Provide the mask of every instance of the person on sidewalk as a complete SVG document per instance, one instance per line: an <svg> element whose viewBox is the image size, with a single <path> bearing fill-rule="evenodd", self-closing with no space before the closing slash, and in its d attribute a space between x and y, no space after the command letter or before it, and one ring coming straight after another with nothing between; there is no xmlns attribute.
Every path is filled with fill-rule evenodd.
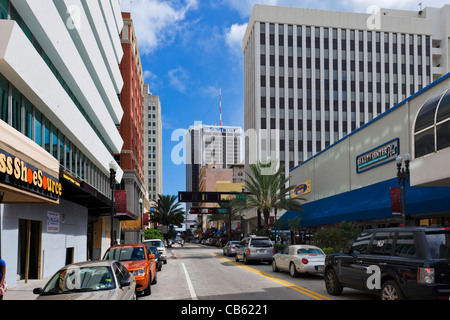
<svg viewBox="0 0 450 320"><path fill-rule="evenodd" d="M0 258L0 300L3 300L3 297L6 291L6 265L5 261L1 259L1 255Z"/></svg>

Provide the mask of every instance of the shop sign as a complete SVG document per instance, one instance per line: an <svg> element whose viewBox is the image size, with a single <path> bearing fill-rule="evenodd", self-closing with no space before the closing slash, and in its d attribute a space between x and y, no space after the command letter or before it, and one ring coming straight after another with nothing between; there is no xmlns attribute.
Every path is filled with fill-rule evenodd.
<svg viewBox="0 0 450 320"><path fill-rule="evenodd" d="M59 180L41 170L13 155L1 149L0 150L0 183L4 183L18 188L27 191L35 193L53 200L57 200L62 193L62 187Z"/></svg>
<svg viewBox="0 0 450 320"><path fill-rule="evenodd" d="M58 233L60 230L60 214L58 213L51 212L47 212L47 232L54 233Z"/></svg>
<svg viewBox="0 0 450 320"><path fill-rule="evenodd" d="M365 171L369 170L375 167L386 163L392 161L394 161L399 153L399 139L397 138L367 152L356 157L356 166L358 174Z"/></svg>
<svg viewBox="0 0 450 320"><path fill-rule="evenodd" d="M298 185L293 189L291 191L291 198L295 198L300 196L311 192L311 180L309 180L304 183Z"/></svg>

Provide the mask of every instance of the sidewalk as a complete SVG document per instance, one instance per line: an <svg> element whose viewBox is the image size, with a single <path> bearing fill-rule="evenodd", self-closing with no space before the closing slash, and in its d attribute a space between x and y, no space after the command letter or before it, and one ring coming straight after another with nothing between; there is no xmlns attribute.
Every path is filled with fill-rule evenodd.
<svg viewBox="0 0 450 320"><path fill-rule="evenodd" d="M14 287L9 287L7 291L4 296L4 300L33 300L37 298L37 295L33 294L33 288L43 288L48 281L50 277L39 280L30 279L27 283L23 280L18 281Z"/></svg>

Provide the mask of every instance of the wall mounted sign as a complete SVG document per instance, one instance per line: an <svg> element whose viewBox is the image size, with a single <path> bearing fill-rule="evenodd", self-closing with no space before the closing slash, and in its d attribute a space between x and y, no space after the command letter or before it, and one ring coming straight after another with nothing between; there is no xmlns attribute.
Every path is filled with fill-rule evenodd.
<svg viewBox="0 0 450 320"><path fill-rule="evenodd" d="M358 174L365 171L369 170L373 168L391 161L395 160L399 153L399 138L396 138L378 147L368 151L356 157L356 169Z"/></svg>
<svg viewBox="0 0 450 320"><path fill-rule="evenodd" d="M54 233L58 233L60 230L60 222L61 222L59 213L51 212L47 212L47 232Z"/></svg>
<svg viewBox="0 0 450 320"><path fill-rule="evenodd" d="M291 198L299 197L300 196L311 192L311 180L309 180L304 183L298 185L293 189L291 191Z"/></svg>
<svg viewBox="0 0 450 320"><path fill-rule="evenodd" d="M57 201L62 192L62 187L58 179L50 175L15 156L1 149L0 150L0 183L4 183L22 190L31 192Z"/></svg>

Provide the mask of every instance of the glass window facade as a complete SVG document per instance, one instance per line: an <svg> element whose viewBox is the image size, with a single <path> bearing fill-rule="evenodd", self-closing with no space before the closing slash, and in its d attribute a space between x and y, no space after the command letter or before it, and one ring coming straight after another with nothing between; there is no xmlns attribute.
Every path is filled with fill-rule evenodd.
<svg viewBox="0 0 450 320"><path fill-rule="evenodd" d="M427 36L395 33L391 32L359 30L302 25L295 25L261 22L257 29L260 65L255 67L259 74L260 110L261 118L258 122L260 129L279 130L280 164L290 169L373 119L430 83L430 72L431 38ZM288 116L287 109L292 109L292 117ZM248 51L256 51L249 45Z"/></svg>
<svg viewBox="0 0 450 320"><path fill-rule="evenodd" d="M422 107L419 111L416 119L414 137L414 154L416 158L424 156L441 150L450 147L450 89L449 89L429 99Z"/></svg>

